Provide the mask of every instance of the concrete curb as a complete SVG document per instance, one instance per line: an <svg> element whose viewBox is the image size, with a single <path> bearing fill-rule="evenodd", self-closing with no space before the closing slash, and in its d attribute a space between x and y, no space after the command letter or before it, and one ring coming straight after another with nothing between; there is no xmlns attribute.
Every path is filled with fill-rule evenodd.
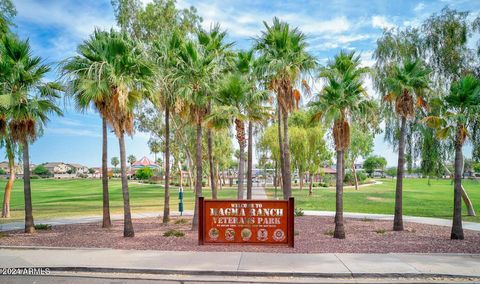
<svg viewBox="0 0 480 284"><path fill-rule="evenodd" d="M440 278L444 277L453 278L465 278L480 279L480 276L475 276L458 274L442 273L425 273L421 272L417 273L342 273L326 273L288 272L272 272L244 271L222 270L183 270L161 269L129 268L90 267L49 267L50 270L56 272L76 272L99 273L115 273L138 274L155 274L166 275L170 274L185 275L212 276L252 277L301 277L324 278L408 278L430 278L435 277Z"/></svg>

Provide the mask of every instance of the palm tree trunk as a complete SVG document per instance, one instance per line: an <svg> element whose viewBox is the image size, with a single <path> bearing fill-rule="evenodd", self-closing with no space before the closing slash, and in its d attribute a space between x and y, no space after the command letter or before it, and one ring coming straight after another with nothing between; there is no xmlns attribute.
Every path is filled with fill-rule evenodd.
<svg viewBox="0 0 480 284"><path fill-rule="evenodd" d="M164 207L163 218L162 222L166 225L169 221L170 213L170 193L169 189L170 171L170 111L168 106L165 109L165 172L164 195Z"/></svg>
<svg viewBox="0 0 480 284"><path fill-rule="evenodd" d="M202 167L202 126L201 122L197 122L196 141L196 170L195 193L195 201L194 214L192 224L192 230L198 230L198 219L199 215L198 208L198 203L199 199L202 195L202 174L203 176Z"/></svg>
<svg viewBox="0 0 480 284"><path fill-rule="evenodd" d="M245 130L244 123L236 118L235 122L236 128L236 136L239 146L239 161L238 180L238 184L237 199L244 199L244 182L245 152Z"/></svg>
<svg viewBox="0 0 480 284"><path fill-rule="evenodd" d="M457 140L455 144L455 161L454 184L454 200L453 221L451 235L451 239L456 239L463 240L464 238L463 230L462 225L462 217L461 213L462 209L462 201L461 196L462 186L461 182L463 161L462 144L459 137L457 133Z"/></svg>
<svg viewBox="0 0 480 284"><path fill-rule="evenodd" d="M14 150L12 146L10 138L6 138L5 141L6 150L8 158L8 162L10 174L9 179L5 187L2 214L2 218L9 218L10 216L10 205L11 193L15 179L15 163Z"/></svg>
<svg viewBox="0 0 480 284"><path fill-rule="evenodd" d="M285 187L284 192L285 192L284 199L287 200L291 197L292 193L291 184L291 175L290 156L289 145L288 124L288 113L285 112L282 118L283 120L284 134L283 138L284 142L284 176L282 176L284 187Z"/></svg>
<svg viewBox="0 0 480 284"><path fill-rule="evenodd" d="M122 132L119 138L120 158L121 176L122 190L124 205L124 237L134 237L134 230L132 222L129 198L129 191L127 178L126 167L127 169L126 163L127 163L126 159L125 144L124 135Z"/></svg>
<svg viewBox="0 0 480 284"><path fill-rule="evenodd" d="M355 162L355 160L353 160L352 165L352 171L354 178L355 191L356 190L358 190L358 179L356 171Z"/></svg>
<svg viewBox="0 0 480 284"><path fill-rule="evenodd" d="M276 159L274 163L275 169L274 177L273 181L275 193L275 199L277 198L277 194L278 180L278 168L277 161Z"/></svg>
<svg viewBox="0 0 480 284"><path fill-rule="evenodd" d="M284 151L282 133L282 126L281 128L282 120L282 114L280 104L279 102L277 103L278 107L277 113L278 115L278 136L279 142L280 162L280 167L282 179L282 183L280 183L282 191L284 196L286 195L285 190L285 188L283 182L283 178L285 175L284 155Z"/></svg>
<svg viewBox="0 0 480 284"><path fill-rule="evenodd" d="M399 142L398 156L397 175L396 186L395 203L394 220L393 231L403 231L404 229L403 223L402 202L403 178L404 174L405 154L405 149L406 127L406 117L403 116L401 119L401 128Z"/></svg>
<svg viewBox="0 0 480 284"><path fill-rule="evenodd" d="M313 193L312 186L313 188L313 177L311 173L309 173L309 195L310 197Z"/></svg>
<svg viewBox="0 0 480 284"><path fill-rule="evenodd" d="M217 189L215 181L215 170L214 165L213 148L212 133L211 129L207 129L207 146L208 150L209 170L209 175L210 183L212 194L212 199L217 199Z"/></svg>
<svg viewBox="0 0 480 284"><path fill-rule="evenodd" d="M247 160L248 158L247 173L247 199L250 200L252 199L252 194L253 164L253 124L250 120L248 123L248 153Z"/></svg>
<svg viewBox="0 0 480 284"><path fill-rule="evenodd" d="M34 224L32 204L31 195L30 171L29 164L30 166L29 159L29 146L28 142L23 142L23 165L24 171L23 175L24 183L24 191L25 213L25 233L32 234L30 233L35 233L35 228Z"/></svg>
<svg viewBox="0 0 480 284"><path fill-rule="evenodd" d="M305 176L304 172L299 172L299 182L300 190L303 190L304 180Z"/></svg>
<svg viewBox="0 0 480 284"><path fill-rule="evenodd" d="M110 228L112 225L110 216L109 203L109 199L108 176L108 155L107 122L105 118L102 118L102 182L103 204L103 215L102 228Z"/></svg>
<svg viewBox="0 0 480 284"><path fill-rule="evenodd" d="M335 223L334 238L344 239L345 237L343 214L343 162L344 150L337 150L336 181L336 206Z"/></svg>

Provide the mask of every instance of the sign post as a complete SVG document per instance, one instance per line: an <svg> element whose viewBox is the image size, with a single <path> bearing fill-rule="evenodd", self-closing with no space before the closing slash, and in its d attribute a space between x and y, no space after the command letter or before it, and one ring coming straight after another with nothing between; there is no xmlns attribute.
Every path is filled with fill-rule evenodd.
<svg viewBox="0 0 480 284"><path fill-rule="evenodd" d="M294 199L284 200L207 200L200 196L199 201L199 245L210 244L249 244L286 245L292 247L294 246Z"/></svg>

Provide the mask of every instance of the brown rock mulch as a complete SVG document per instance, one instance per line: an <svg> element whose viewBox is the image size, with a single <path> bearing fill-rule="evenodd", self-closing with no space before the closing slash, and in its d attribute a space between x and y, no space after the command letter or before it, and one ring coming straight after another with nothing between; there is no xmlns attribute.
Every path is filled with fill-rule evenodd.
<svg viewBox="0 0 480 284"><path fill-rule="evenodd" d="M175 224L175 219L168 225L162 225L159 218L139 219L134 220L135 238L123 238L123 221L115 221L112 229L102 229L99 223L54 226L51 230L39 231L31 236L19 231L11 232L6 236L0 237L0 245L7 246L33 246L66 247L110 248L121 249L189 251L236 251L298 253L388 253L392 252L427 253L480 253L480 232L465 230L465 241L449 240L450 228L446 227L413 223L405 223L405 232L392 232L392 222L352 219L345 219L346 240L339 240L331 237L334 227L333 218L329 217L308 216L296 217L295 248L273 246L233 245L229 246L219 245L213 245L197 246L197 232L190 231L190 221L186 224ZM185 237L164 237L163 233L171 229L179 230L185 233Z"/></svg>

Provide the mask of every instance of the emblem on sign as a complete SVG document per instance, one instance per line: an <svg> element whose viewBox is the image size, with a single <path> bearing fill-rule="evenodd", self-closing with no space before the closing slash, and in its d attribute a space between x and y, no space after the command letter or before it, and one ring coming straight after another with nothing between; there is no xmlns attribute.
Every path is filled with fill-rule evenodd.
<svg viewBox="0 0 480 284"><path fill-rule="evenodd" d="M257 232L257 239L260 241L266 241L268 238L268 231L265 229L259 229Z"/></svg>
<svg viewBox="0 0 480 284"><path fill-rule="evenodd" d="M228 241L233 241L235 238L235 230L231 228L229 228L225 230L225 239Z"/></svg>
<svg viewBox="0 0 480 284"><path fill-rule="evenodd" d="M219 230L216 228L212 228L208 231L210 232L208 233L210 238L213 240L217 240L219 236Z"/></svg>
<svg viewBox="0 0 480 284"><path fill-rule="evenodd" d="M246 228L243 228L241 232L242 240L246 241L250 240L250 239L252 235L252 231L250 229Z"/></svg>
<svg viewBox="0 0 480 284"><path fill-rule="evenodd" d="M276 241L283 241L285 238L285 234L283 230L279 229L278 229L274 231L273 235L273 239Z"/></svg>

